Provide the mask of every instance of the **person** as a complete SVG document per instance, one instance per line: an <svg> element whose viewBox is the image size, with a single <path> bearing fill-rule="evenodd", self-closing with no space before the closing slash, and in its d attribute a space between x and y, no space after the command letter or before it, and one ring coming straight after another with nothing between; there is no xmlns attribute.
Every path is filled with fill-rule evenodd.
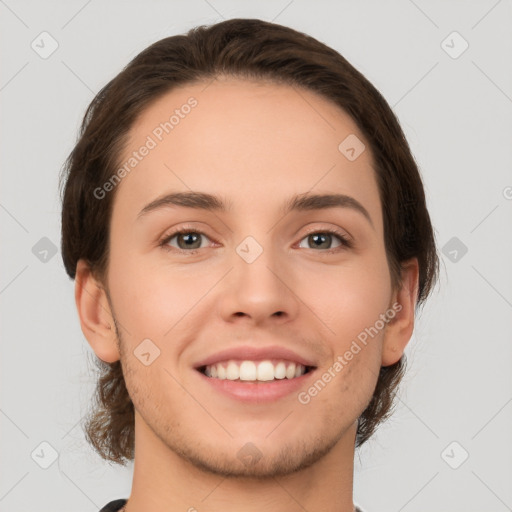
<svg viewBox="0 0 512 512"><path fill-rule="evenodd" d="M85 114L77 142L62 170L62 256L67 274L75 281L75 297L81 328L96 358L99 373L94 405L84 426L87 440L103 459L122 465L134 461L131 496L108 502L101 511L154 512L173 510L202 511L361 511L353 501L354 455L393 411L394 398L405 369L405 349L413 333L415 317L436 283L439 261L421 176L395 114L375 87L334 49L295 29L256 19L232 19L160 40L146 48L96 95Z"/></svg>

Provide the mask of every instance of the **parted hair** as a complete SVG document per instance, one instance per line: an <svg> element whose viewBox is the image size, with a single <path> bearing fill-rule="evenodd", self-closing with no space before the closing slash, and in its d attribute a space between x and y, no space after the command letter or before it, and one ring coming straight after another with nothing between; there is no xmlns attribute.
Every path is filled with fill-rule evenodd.
<svg viewBox="0 0 512 512"><path fill-rule="evenodd" d="M64 164L60 176L62 207L61 252L67 274L74 280L78 259L85 259L97 279L106 284L109 258L109 229L115 190L99 201L92 192L107 182L119 167L121 154L131 128L147 107L175 87L212 80L219 76L274 82L312 91L326 98L349 114L364 136L373 157L382 210L386 254L393 287L400 287L402 265L411 258L418 258L419 272L416 311L421 307L438 280L439 260L420 173L397 118L384 98L372 84L339 53L311 36L285 26L256 19L231 19L213 25L194 27L186 33L165 38L153 43L136 56L110 81L99 91L86 109L75 145ZM93 406L82 425L87 440L103 459L123 465L134 458L134 407L126 387L120 360L109 364L96 357L98 374ZM405 371L406 359L405 353L395 364L381 368L373 395L358 421L356 447L360 446L372 436L378 425L392 414L398 387Z"/></svg>

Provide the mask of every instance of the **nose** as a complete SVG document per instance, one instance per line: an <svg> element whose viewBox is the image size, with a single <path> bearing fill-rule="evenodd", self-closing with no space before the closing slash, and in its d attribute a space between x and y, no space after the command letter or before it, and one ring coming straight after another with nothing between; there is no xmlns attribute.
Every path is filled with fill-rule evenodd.
<svg viewBox="0 0 512 512"><path fill-rule="evenodd" d="M261 250L250 241L247 245L242 244L237 248L237 252L232 259L232 269L223 281L222 292L219 297L221 314L224 320L228 322L239 321L250 322L256 325L268 322L275 323L285 323L295 318L298 313L300 301L293 289L298 277L291 265L286 265L286 255L260 246Z"/></svg>

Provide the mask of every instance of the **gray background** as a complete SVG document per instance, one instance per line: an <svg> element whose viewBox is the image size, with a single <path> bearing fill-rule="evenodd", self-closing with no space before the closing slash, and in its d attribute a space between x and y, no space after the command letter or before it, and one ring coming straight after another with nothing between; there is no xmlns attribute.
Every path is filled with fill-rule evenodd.
<svg viewBox="0 0 512 512"><path fill-rule="evenodd" d="M0 0L2 65L0 81L2 182L0 202L0 220L2 228L0 294L2 313L0 443L0 511L96 511L109 500L130 495L132 468L106 465L85 442L79 423L93 394L92 352L80 329L74 303L73 284L66 276L59 253L51 253L60 246L60 207L57 174L73 145L83 113L96 92L141 50L160 38L233 17L258 17L304 31L338 50L379 89L397 113L423 175L430 210L442 259L441 283L419 317L407 352L409 367L394 415L356 456L354 498L366 512L497 512L512 510L512 328L511 216L512 208L512 1L465 1L267 1L257 2L213 1L88 1L46 2ZM58 49L45 60L30 45L39 43L45 30L58 42ZM456 58L466 40L470 47Z"/></svg>

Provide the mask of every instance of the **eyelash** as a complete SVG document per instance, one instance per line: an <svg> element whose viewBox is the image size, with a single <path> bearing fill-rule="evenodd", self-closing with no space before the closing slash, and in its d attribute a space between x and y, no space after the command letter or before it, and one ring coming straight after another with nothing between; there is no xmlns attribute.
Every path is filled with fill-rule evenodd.
<svg viewBox="0 0 512 512"><path fill-rule="evenodd" d="M168 244L175 236L184 233L188 234L192 233L202 235L209 239L208 235L197 229L183 227L165 235L163 239L159 242L159 246L169 252L176 251L190 255L194 255L199 251L205 248L186 250L170 246ZM304 237L300 241L313 234L325 234L334 235L340 239L341 246L325 250L320 250L319 252L330 254L337 252L340 250L353 248L353 242L344 234L340 231L333 229L318 230L318 229L306 233Z"/></svg>

